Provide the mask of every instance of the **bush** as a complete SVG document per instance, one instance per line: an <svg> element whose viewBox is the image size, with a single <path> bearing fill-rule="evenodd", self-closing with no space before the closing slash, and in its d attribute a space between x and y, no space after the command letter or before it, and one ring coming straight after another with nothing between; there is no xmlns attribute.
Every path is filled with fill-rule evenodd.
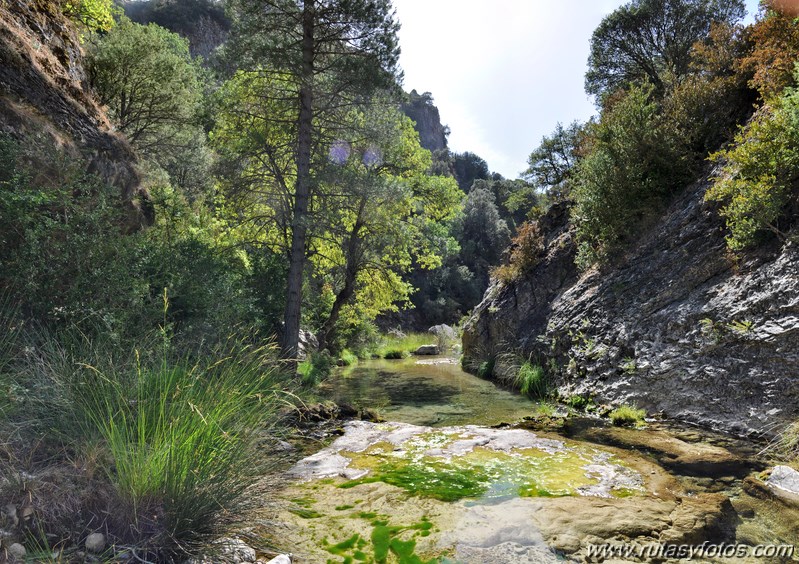
<svg viewBox="0 0 799 564"><path fill-rule="evenodd" d="M329 376L335 366L335 361L327 352L311 352L305 360L297 365L297 374L301 377L301 382L304 387L311 388L315 387Z"/></svg>
<svg viewBox="0 0 799 564"><path fill-rule="evenodd" d="M549 391L548 381L544 369L538 365L534 365L529 362L525 362L519 369L515 378L514 383L522 395L535 399L546 397Z"/></svg>
<svg viewBox="0 0 799 564"><path fill-rule="evenodd" d="M406 350L396 349L388 349L382 354L382 358L387 359L401 359L409 357L410 353Z"/></svg>
<svg viewBox="0 0 799 564"><path fill-rule="evenodd" d="M799 172L799 154L795 151L799 140L799 91L789 88L783 96L758 112L748 125L736 135L734 144L726 150L714 154L712 158L721 168L706 196L706 200L722 202L721 215L725 218L729 233L727 240L730 249L739 250L754 245L762 239L762 235L769 232L781 239L785 238L786 224L790 224L790 214L787 209L791 202L795 205L796 179Z"/></svg>
<svg viewBox="0 0 799 564"><path fill-rule="evenodd" d="M495 362L496 362L494 358L490 358L480 363L477 369L477 373L478 377L485 379L490 379L494 374Z"/></svg>
<svg viewBox="0 0 799 564"><path fill-rule="evenodd" d="M644 418L646 414L644 410L626 404L617 408L610 413L609 416L614 426L639 426L644 423Z"/></svg>
<svg viewBox="0 0 799 564"><path fill-rule="evenodd" d="M544 250L544 238L538 222L524 222L519 228L517 233L511 241L508 263L495 268L492 272L493 277L507 284L519 279L525 273L532 269L542 258Z"/></svg>
<svg viewBox="0 0 799 564"><path fill-rule="evenodd" d="M686 171L676 148L676 140L666 135L660 124L657 105L653 100L653 87L634 87L606 107L599 122L590 127L585 156L579 163L574 177L572 194L576 202L571 215L577 227L578 254L577 262L583 268L606 259L637 235L644 224L661 210L667 198L686 182Z"/></svg>

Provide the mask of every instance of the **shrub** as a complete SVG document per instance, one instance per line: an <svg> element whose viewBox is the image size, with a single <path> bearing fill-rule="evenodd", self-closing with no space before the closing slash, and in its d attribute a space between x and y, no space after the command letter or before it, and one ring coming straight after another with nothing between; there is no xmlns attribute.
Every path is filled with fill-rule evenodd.
<svg viewBox="0 0 799 564"><path fill-rule="evenodd" d="M517 233L512 240L507 264L501 265L493 270L492 275L497 279L507 284L519 279L524 273L529 271L541 260L544 250L544 238L537 221L526 222L520 226Z"/></svg>
<svg viewBox="0 0 799 564"><path fill-rule="evenodd" d="M529 362L525 362L519 369L515 378L514 383L519 390L521 394L534 399L546 397L549 391L547 378L543 367L538 365L534 365Z"/></svg>
<svg viewBox="0 0 799 564"><path fill-rule="evenodd" d="M706 200L722 202L721 214L725 219L730 232L727 238L728 246L731 250L739 250L757 244L764 234L770 232L780 239L784 239L786 229L783 225L790 215L785 208L795 199L795 180L799 171L799 156L795 149L799 140L799 91L788 88L784 96L758 112L749 124L736 135L734 144L728 149L715 154L711 157L721 168L706 195Z"/></svg>
<svg viewBox="0 0 799 564"><path fill-rule="evenodd" d="M490 379L494 374L495 360L494 358L490 358L480 363L477 369L477 373L478 377L485 379Z"/></svg>
<svg viewBox="0 0 799 564"><path fill-rule="evenodd" d="M316 386L330 375L335 365L335 361L327 352L311 352L305 360L297 365L297 374L301 377L301 382L304 387L312 388Z"/></svg>
<svg viewBox="0 0 799 564"><path fill-rule="evenodd" d="M387 359L401 359L406 358L411 355L408 351L399 349L389 349L383 353L382 358Z"/></svg>
<svg viewBox="0 0 799 564"><path fill-rule="evenodd" d="M668 196L686 181L686 172L676 149L676 140L665 134L659 119L657 104L653 100L653 87L645 86L632 88L606 107L599 122L590 127L585 156L579 163L574 177L572 194L575 200L572 216L577 228L578 253L577 262L583 268L606 259L617 251L638 233L646 221L661 210Z"/></svg>
<svg viewBox="0 0 799 564"><path fill-rule="evenodd" d="M625 404L613 410L609 415L612 423L616 426L639 426L644 423L644 418L646 414L644 410Z"/></svg>

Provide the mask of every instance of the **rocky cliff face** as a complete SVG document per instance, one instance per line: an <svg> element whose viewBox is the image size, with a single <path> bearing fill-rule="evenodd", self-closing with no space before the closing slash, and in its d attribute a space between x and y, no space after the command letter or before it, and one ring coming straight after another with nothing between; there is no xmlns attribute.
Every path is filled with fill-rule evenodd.
<svg viewBox="0 0 799 564"><path fill-rule="evenodd" d="M130 209L131 227L152 221L152 211L146 191L142 188L136 166L136 156L122 137L114 133L103 110L94 99L87 85L80 44L74 26L62 13L59 0L6 0L0 4L0 130L26 144L34 146L33 157L41 160L33 165L45 172L53 164L57 153L85 160L87 169L119 188Z"/></svg>
<svg viewBox="0 0 799 564"><path fill-rule="evenodd" d="M402 112L414 121L416 130L419 134L422 147L432 152L447 149L447 128L442 125L438 108L432 102L432 97L429 92L419 95L414 89L409 95L408 101L402 105Z"/></svg>
<svg viewBox="0 0 799 564"><path fill-rule="evenodd" d="M471 365L496 357L495 375L513 370L513 356L532 359L546 366L563 396L588 393L601 402L638 404L649 412L739 434L771 434L799 416L799 245L796 240L737 259L726 252L722 225L715 210L702 201L707 182L692 185L617 266L579 274L574 266L575 245L564 206L557 206L542 220L547 236L543 259L515 283L504 285L494 282L464 329L464 352Z"/></svg>

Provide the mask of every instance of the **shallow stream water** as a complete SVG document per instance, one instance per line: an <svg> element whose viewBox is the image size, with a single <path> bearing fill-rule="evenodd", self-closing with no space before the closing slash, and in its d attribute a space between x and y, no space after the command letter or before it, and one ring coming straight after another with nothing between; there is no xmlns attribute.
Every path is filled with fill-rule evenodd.
<svg viewBox="0 0 799 564"><path fill-rule="evenodd" d="M653 422L639 430L614 428L597 419L581 417L528 419L537 411L535 403L462 371L450 358L366 362L341 371L323 385L320 394L333 401L377 410L387 423L349 422L340 437L297 463L288 473L288 484L269 508L271 541L277 548L294 553L296 562L351 564L361 562L410 564L447 562L507 564L556 561L677 562L683 554L667 547L704 547L705 553L694 553L691 562L799 562L799 550L781 549L784 554L758 558L752 552L757 545L799 545L799 512L770 497L758 479L765 466L754 457L759 446L693 429ZM619 553L591 554L610 543Z"/></svg>

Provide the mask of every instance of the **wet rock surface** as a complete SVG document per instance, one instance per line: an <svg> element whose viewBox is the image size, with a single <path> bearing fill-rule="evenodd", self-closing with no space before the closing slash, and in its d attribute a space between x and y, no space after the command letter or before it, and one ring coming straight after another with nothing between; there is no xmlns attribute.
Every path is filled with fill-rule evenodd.
<svg viewBox="0 0 799 564"><path fill-rule="evenodd" d="M283 501L273 509L285 523L283 533L289 535L293 548L302 547L307 562L350 553L346 547L359 545L368 556L375 530L391 530L400 543L413 543L413 554L421 558L448 556L462 562L557 562L565 555L581 562L591 545L609 542L657 542L682 544L733 539L737 515L726 494L686 493L676 480L645 457L610 448L605 449L513 428L498 429L470 426L432 429L409 424L349 422L344 434L328 447L296 464L288 474L295 483L281 495ZM509 456L534 456L536 464L525 468L525 476L538 472L538 489L503 489L501 484L514 479L511 472L475 495L436 496L437 488L408 487L413 474L408 470L399 481L378 477L388 471L387 461L404 460L404 471L421 462L441 470L433 480L444 481L455 472L468 473L469 466L456 461L477 455L482 466L490 469L496 456L497 466L508 467ZM568 452L577 456L576 466L563 455ZM581 479L593 484L587 487L580 486ZM441 466L442 461L454 462L453 466ZM549 463L553 469L548 482Z"/></svg>
<svg viewBox="0 0 799 564"><path fill-rule="evenodd" d="M764 249L732 261L726 251L723 226L715 209L702 201L708 182L700 182L687 188L662 218L624 257L601 271L594 269L580 275L574 265L576 246L568 222L568 205L555 205L541 221L546 246L537 264L512 285L492 285L464 329L464 352L472 367L497 356L496 374L512 368L503 364L501 353L513 348L522 356L554 361L559 390L565 398L575 394L593 395L599 402L634 403L650 412L737 434L774 432L799 415L799 245L795 241Z"/></svg>

